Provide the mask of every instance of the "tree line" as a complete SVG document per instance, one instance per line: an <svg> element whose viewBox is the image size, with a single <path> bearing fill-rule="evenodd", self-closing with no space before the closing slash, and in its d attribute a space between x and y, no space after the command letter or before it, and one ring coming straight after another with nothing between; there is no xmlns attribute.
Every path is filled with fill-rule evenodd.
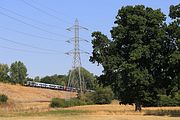
<svg viewBox="0 0 180 120"><path fill-rule="evenodd" d="M27 69L23 62L19 61L16 61L10 65L10 67L6 64L0 64L0 82L9 83L11 83L16 84L16 83L20 84L24 84L26 80L27 74Z"/></svg>
<svg viewBox="0 0 180 120"><path fill-rule="evenodd" d="M109 38L105 35L99 31L94 32L92 33L93 41L92 39L93 51L90 60L93 63L97 63L103 65L103 74L98 77L98 81L105 86L110 85L114 92L116 97L121 101L121 104L130 104L135 103L135 107L136 111L141 111L141 106L152 106L158 103L161 94L169 95L172 97L176 96L180 90L180 25L180 4L170 6L169 12L169 16L171 19L170 23L166 23L166 15L162 13L161 9L153 9L149 7L145 7L144 5L129 6L125 6L120 9L119 10L114 23L115 24L110 31L112 38Z"/></svg>
<svg viewBox="0 0 180 120"><path fill-rule="evenodd" d="M38 76L36 76L33 80L32 78L28 78L28 80L33 81L45 83L60 85L67 86L68 84L69 76L71 71L69 71L67 75L60 75L54 74L56 75L46 76L41 78ZM87 70L85 68L81 67L80 70L81 68L81 73L83 74L81 74L85 81L86 89L90 89L91 90L95 89L95 88L97 85L96 76L95 76Z"/></svg>
<svg viewBox="0 0 180 120"><path fill-rule="evenodd" d="M27 69L24 63L20 61L16 61L10 65L10 67L6 64L0 64L0 82L16 84L20 84L24 85L26 82L27 81L32 81L45 83L52 84L61 85L66 86L68 83L70 71L69 71L67 75L60 75L54 74L56 75L47 76L40 78L42 77L37 76L33 78L27 77ZM96 76L89 72L89 71L82 67L81 70L83 77L85 80L86 84L86 88L89 89L95 89L96 85L97 87Z"/></svg>

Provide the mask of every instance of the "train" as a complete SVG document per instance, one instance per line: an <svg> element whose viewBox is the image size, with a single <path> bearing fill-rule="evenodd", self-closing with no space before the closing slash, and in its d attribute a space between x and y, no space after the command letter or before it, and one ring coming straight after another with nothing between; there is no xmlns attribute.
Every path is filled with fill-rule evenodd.
<svg viewBox="0 0 180 120"><path fill-rule="evenodd" d="M77 88L65 86L52 84L45 83L32 81L27 81L25 85L25 86L34 87L44 88L56 90L68 91L73 92L78 92L79 89Z"/></svg>

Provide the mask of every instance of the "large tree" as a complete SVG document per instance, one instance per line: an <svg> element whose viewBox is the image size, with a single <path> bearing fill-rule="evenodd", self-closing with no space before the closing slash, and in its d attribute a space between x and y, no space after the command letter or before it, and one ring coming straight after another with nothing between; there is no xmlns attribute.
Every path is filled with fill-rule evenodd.
<svg viewBox="0 0 180 120"><path fill-rule="evenodd" d="M169 63L165 60L171 56L177 57L171 53L175 53L176 49L171 49L170 51L167 49L172 47L170 43L171 39L167 31L167 26L165 23L165 15L159 10L161 9L154 10L151 8L140 5L136 6L129 6L123 7L118 11L118 15L116 17L115 25L110 32L111 32L112 40L100 32L96 32L92 33L93 41L92 39L93 48L93 52L90 61L94 63L95 62L102 65L104 69L104 74L99 77L100 82L106 85L111 85L114 92L116 96L120 99L122 104L130 104L135 103L135 111L141 111L141 105L144 105L147 99L155 103L158 98L158 88L167 88L168 84L171 83L171 79L166 78L170 78L167 74L170 69ZM172 69L176 68L179 69L175 65ZM176 64L178 60L174 59Z"/></svg>
<svg viewBox="0 0 180 120"><path fill-rule="evenodd" d="M15 61L17 62L12 63L10 67L10 74L11 80L15 83L24 84L25 80L26 82L27 73L27 69L25 65L23 65L25 64L20 61Z"/></svg>
<svg viewBox="0 0 180 120"><path fill-rule="evenodd" d="M168 35L166 44L167 44L168 48L167 46L165 50L166 51L165 56L166 56L165 59L166 63L165 67L164 71L165 70L166 77L163 78L165 78L164 81L165 81L169 84L166 84L167 89L166 93L174 96L176 94L173 94L179 90L180 90L180 55L180 4L176 5L172 5L170 6L170 10L169 17L171 18L172 22L168 25L166 30Z"/></svg>

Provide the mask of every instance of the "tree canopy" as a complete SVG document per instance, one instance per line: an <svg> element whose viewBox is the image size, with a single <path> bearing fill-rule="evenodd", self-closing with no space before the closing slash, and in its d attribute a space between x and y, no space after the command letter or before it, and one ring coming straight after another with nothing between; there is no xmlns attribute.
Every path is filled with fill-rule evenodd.
<svg viewBox="0 0 180 120"><path fill-rule="evenodd" d="M0 64L0 81L3 82L9 82L10 79L8 74L9 72L9 68L7 64Z"/></svg>
<svg viewBox="0 0 180 120"><path fill-rule="evenodd" d="M86 89L92 90L95 89L96 85L97 85L95 76L86 69L82 67L80 68L81 74L83 76L81 76L84 80ZM71 73L73 74L77 74L79 73L75 70ZM68 76L69 77L71 71L69 71Z"/></svg>
<svg viewBox="0 0 180 120"><path fill-rule="evenodd" d="M67 85L67 76L65 75L58 75L57 74L50 76L46 76L37 81L38 82L48 83L51 84L64 85L64 86ZM35 80L34 78L35 82L37 80L37 76Z"/></svg>
<svg viewBox="0 0 180 120"><path fill-rule="evenodd" d="M15 61L17 62L12 63L10 67L10 74L11 80L15 83L24 84L25 81L27 76L27 69L25 65L23 65L25 64L20 61Z"/></svg>
<svg viewBox="0 0 180 120"><path fill-rule="evenodd" d="M165 16L160 9L154 10L152 8L146 7L142 5L138 5L134 6L129 6L123 7L119 10L115 21L115 25L110 32L111 32L112 41L106 36L99 31L92 33L93 41L92 39L93 48L93 52L90 61L94 63L96 62L104 67L103 73L105 73L99 77L100 82L106 85L111 85L112 88L116 96L120 99L122 104L130 104L135 103L136 107L136 111L141 111L141 105L145 104L147 99L155 102L158 98L158 89L164 88L170 91L173 90L169 88L174 88L174 82L172 81L177 81L179 72L179 48L177 42L179 39L179 34L176 30L173 33L171 27L179 29L179 25L172 22L169 26L165 22ZM170 15L173 19L177 19L179 14L179 7L171 6L171 10Z"/></svg>

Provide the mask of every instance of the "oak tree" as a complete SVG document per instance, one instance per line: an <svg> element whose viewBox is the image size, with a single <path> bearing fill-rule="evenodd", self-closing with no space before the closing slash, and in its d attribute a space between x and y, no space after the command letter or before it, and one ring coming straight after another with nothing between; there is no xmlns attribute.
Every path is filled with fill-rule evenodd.
<svg viewBox="0 0 180 120"><path fill-rule="evenodd" d="M135 103L135 111L141 111L141 106L145 104L147 99L155 103L158 98L158 89L165 88L167 89L169 87L169 83L173 84L172 79L174 79L177 73L179 74L178 68L179 62L177 43L173 42L173 38L169 36L172 31L166 32L169 30L169 26L165 24L165 16L160 9L154 10L152 8L146 7L142 5L138 5L134 6L129 6L123 7L118 11L118 15L116 16L115 25L110 32L111 34L112 40L100 32L96 32L92 33L93 41L92 39L93 48L93 52L90 61L94 63L96 62L104 67L103 73L105 73L99 77L100 82L106 85L111 85L112 88L115 94L118 98L124 104L130 104ZM173 76L168 74L170 71L174 73ZM179 25L175 27L179 29ZM171 64L174 66L171 69Z"/></svg>

